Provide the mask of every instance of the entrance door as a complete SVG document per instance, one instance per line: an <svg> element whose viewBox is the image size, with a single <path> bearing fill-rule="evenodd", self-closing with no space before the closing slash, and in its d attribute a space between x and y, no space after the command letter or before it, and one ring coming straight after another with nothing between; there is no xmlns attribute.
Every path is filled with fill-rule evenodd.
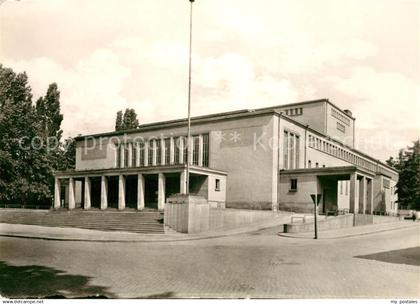
<svg viewBox="0 0 420 304"><path fill-rule="evenodd" d="M158 176L156 175L146 175L145 178L145 191L144 195L145 207L148 208L157 209L158 207Z"/></svg>

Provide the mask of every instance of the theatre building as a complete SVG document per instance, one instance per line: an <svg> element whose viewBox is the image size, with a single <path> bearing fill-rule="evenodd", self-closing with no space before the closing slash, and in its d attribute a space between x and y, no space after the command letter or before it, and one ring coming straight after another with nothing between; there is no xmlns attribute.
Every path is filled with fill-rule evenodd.
<svg viewBox="0 0 420 304"><path fill-rule="evenodd" d="M355 119L350 111L342 110L326 99L256 109L236 111L191 118L191 135L188 152L191 160L190 169L189 192L205 197L212 208L236 208L309 212L314 209L310 194L322 194L319 212L326 213L333 210L354 213L394 213L396 206L395 186L398 179L398 172L378 160L355 149ZM106 210L112 208L120 210L129 209L133 210L165 209L166 199L173 193L186 193L187 119L174 120L140 125L139 129L76 137L76 170L55 173L55 208Z"/></svg>

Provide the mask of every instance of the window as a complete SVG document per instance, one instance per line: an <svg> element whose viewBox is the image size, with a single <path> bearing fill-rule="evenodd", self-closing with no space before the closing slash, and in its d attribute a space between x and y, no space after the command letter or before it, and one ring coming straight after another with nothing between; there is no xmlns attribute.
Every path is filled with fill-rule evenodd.
<svg viewBox="0 0 420 304"><path fill-rule="evenodd" d="M187 147L187 138L185 137L181 137L183 142L183 163L185 163L186 164L188 160L188 153L190 153L191 146L189 143Z"/></svg>
<svg viewBox="0 0 420 304"><path fill-rule="evenodd" d="M154 148L155 140L150 140L148 143L148 162L147 162L149 166L153 165L154 151L155 149Z"/></svg>
<svg viewBox="0 0 420 304"><path fill-rule="evenodd" d="M121 165L121 147L120 145L116 145L115 147L116 151L116 166L118 169Z"/></svg>
<svg viewBox="0 0 420 304"><path fill-rule="evenodd" d="M200 142L198 134L197 136L192 136L193 142L193 157L192 164L194 165L198 165L199 163L199 150Z"/></svg>
<svg viewBox="0 0 420 304"><path fill-rule="evenodd" d="M175 143L174 152L175 152L174 157L174 162L175 164L179 164L180 162L181 144L181 138L179 137L175 140L174 145Z"/></svg>
<svg viewBox="0 0 420 304"><path fill-rule="evenodd" d="M128 147L124 146L124 167L127 168L129 163L129 151Z"/></svg>
<svg viewBox="0 0 420 304"><path fill-rule="evenodd" d="M318 162L317 164L316 162L316 168L320 167L319 166Z"/></svg>
<svg viewBox="0 0 420 304"><path fill-rule="evenodd" d="M284 164L283 163L284 169L288 169L289 168L288 163L288 132L286 131L284 131L284 133L283 140L284 138L283 147L283 156L284 156L283 160Z"/></svg>
<svg viewBox="0 0 420 304"><path fill-rule="evenodd" d="M215 179L215 191L220 191L220 179Z"/></svg>
<svg viewBox="0 0 420 304"><path fill-rule="evenodd" d="M347 180L345 183L345 195L348 195L348 189L349 183Z"/></svg>
<svg viewBox="0 0 420 304"><path fill-rule="evenodd" d="M209 165L209 135L207 134L205 134L202 136L203 140L203 164L201 164L205 167L208 167Z"/></svg>
<svg viewBox="0 0 420 304"><path fill-rule="evenodd" d="M137 151L136 146L137 148L137 143L133 143L131 147L132 153L131 152L132 156L132 167L136 167L137 157Z"/></svg>
<svg viewBox="0 0 420 304"><path fill-rule="evenodd" d="M296 192L297 190L297 179L290 179L290 190L288 191L292 192Z"/></svg>
<svg viewBox="0 0 420 304"><path fill-rule="evenodd" d="M164 144L165 158L165 164L168 165L170 164L170 150L171 152L170 146L170 142L171 144L170 138L168 138L164 140Z"/></svg>
<svg viewBox="0 0 420 304"><path fill-rule="evenodd" d="M311 165L311 160L309 160L308 163L308 168L311 168L312 164Z"/></svg>
<svg viewBox="0 0 420 304"><path fill-rule="evenodd" d="M340 185L340 194L343 195L343 184L344 182L343 181L339 181Z"/></svg>
<svg viewBox="0 0 420 304"><path fill-rule="evenodd" d="M345 126L342 124L338 122L337 123L337 129L342 132L345 133Z"/></svg>
<svg viewBox="0 0 420 304"><path fill-rule="evenodd" d="M156 149L155 147L156 153L156 165L161 165L162 161L162 157L161 140L159 139L155 141L156 145Z"/></svg>
<svg viewBox="0 0 420 304"><path fill-rule="evenodd" d="M299 149L300 139L299 135L286 131L284 131L283 153L284 169L294 169L299 167Z"/></svg>
<svg viewBox="0 0 420 304"><path fill-rule="evenodd" d="M145 147L145 146L144 142L139 142L138 145L139 151L140 149L139 158L139 167L144 166L144 157L145 151L144 153Z"/></svg>
<svg viewBox="0 0 420 304"><path fill-rule="evenodd" d="M295 167L296 169L299 168L299 152L300 144L300 140L298 135L296 135L295 138Z"/></svg>

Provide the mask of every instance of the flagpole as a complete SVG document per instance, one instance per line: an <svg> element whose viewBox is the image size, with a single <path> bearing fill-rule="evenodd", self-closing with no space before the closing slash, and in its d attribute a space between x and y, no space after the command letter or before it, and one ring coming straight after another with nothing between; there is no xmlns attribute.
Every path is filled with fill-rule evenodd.
<svg viewBox="0 0 420 304"><path fill-rule="evenodd" d="M190 164L191 160L190 151L191 129L191 116L190 118L191 110L191 61L192 39L192 18L193 4L194 0L189 0L190 4L190 26L189 49L189 72L188 79L189 77L188 86L188 102L187 135L187 156L186 179L186 185L185 191L186 189L186 194L189 194L189 186L190 168Z"/></svg>

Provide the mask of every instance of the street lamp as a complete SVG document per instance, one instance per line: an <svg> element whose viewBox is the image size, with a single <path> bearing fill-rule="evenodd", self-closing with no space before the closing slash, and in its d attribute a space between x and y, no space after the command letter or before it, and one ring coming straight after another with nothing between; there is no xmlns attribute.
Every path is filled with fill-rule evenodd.
<svg viewBox="0 0 420 304"><path fill-rule="evenodd" d="M191 119L190 115L191 111L191 61L192 39L192 16L193 6L194 0L189 0L190 4L190 29L189 52L189 64L188 87L188 107L187 130L187 158L186 181L186 185L185 186L186 194L189 194L189 186L190 166L191 159L190 153L190 149L191 127Z"/></svg>

